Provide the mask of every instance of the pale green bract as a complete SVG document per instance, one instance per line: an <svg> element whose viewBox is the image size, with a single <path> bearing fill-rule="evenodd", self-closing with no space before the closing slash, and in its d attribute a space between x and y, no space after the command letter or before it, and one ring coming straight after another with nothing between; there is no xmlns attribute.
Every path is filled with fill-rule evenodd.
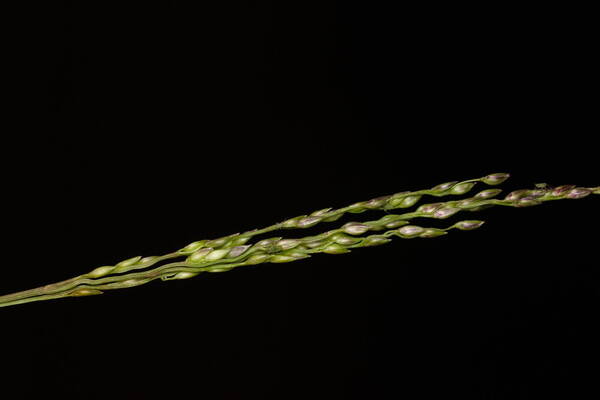
<svg viewBox="0 0 600 400"><path fill-rule="evenodd" d="M442 228L427 227L411 223L412 219L421 218L445 219L463 211L478 211L491 206L527 207L554 200L583 198L591 194L600 194L600 187L589 188L566 185L553 188L545 184L536 184L535 189L524 189L511 192L502 200L494 198L501 193L500 189L484 189L470 198L423 204L414 211L396 214L388 213L393 210L410 208L426 196L442 197L467 194L479 183L490 185L502 184L510 175L506 173L494 173L481 178L443 183L429 189L383 196L338 209L325 208L312 213L291 218L270 226L211 240L196 241L174 252L160 256L134 257L109 266L100 266L88 273L60 282L16 293L0 296L0 307L51 299L101 294L106 290L138 286L159 278L163 280L187 279L204 272L225 272L237 267L267 263L285 263L307 258L315 253L338 254L347 253L356 248L377 246L390 242L394 236L405 239L420 238L432 238L445 235L452 229L467 230L478 229L485 222L477 220L463 220ZM367 210L382 210L388 214L377 220L347 223L337 228L317 235L294 239L279 237L264 239L252 244L247 243L256 236L278 230L301 229L312 227L322 222L334 222L347 213L361 213Z"/></svg>

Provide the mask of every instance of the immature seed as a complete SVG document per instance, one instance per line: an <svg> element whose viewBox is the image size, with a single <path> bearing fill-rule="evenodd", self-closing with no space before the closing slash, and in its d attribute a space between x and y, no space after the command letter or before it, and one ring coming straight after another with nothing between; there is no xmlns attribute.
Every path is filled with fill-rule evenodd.
<svg viewBox="0 0 600 400"><path fill-rule="evenodd" d="M188 244L187 246L180 250L180 253L188 253L190 254L204 246L204 244L208 241L206 240L200 240L202 241L198 241Z"/></svg>
<svg viewBox="0 0 600 400"><path fill-rule="evenodd" d="M242 246L236 246L232 248L231 249L228 255L228 257L232 258L237 257L244 253L247 249L251 247L250 245L246 245Z"/></svg>
<svg viewBox="0 0 600 400"><path fill-rule="evenodd" d="M424 228L417 226L411 225L401 227L398 231L400 234L409 237L414 237L424 232Z"/></svg>
<svg viewBox="0 0 600 400"><path fill-rule="evenodd" d="M401 208L407 208L412 206L418 202L420 200L421 196L406 196L402 201L400 205Z"/></svg>
<svg viewBox="0 0 600 400"><path fill-rule="evenodd" d="M74 291L69 294L69 296L75 297L86 296L102 294L103 292L99 290L83 288L84 289L79 289Z"/></svg>
<svg viewBox="0 0 600 400"><path fill-rule="evenodd" d="M208 261L213 261L218 260L224 257L229 253L230 249L226 248L227 249L220 249L214 250L207 255L206 254L205 260Z"/></svg>
<svg viewBox="0 0 600 400"><path fill-rule="evenodd" d="M345 247L335 243L334 243L327 246L323 249L323 252L329 254L341 254L350 252L350 250Z"/></svg>
<svg viewBox="0 0 600 400"><path fill-rule="evenodd" d="M456 185L452 187L451 192L453 194L460 195L466 193L472 189L475 184L474 182L469 182L467 183L463 183Z"/></svg>
<svg viewBox="0 0 600 400"><path fill-rule="evenodd" d="M246 265L253 265L260 264L267 261L272 256L268 254L260 253L259 253L251 255L244 263Z"/></svg>
<svg viewBox="0 0 600 400"><path fill-rule="evenodd" d="M191 255L189 256L187 260L192 263L196 263L201 261L204 260L207 255L212 251L213 251L213 248L207 247L209 248L203 248L195 252Z"/></svg>
<svg viewBox="0 0 600 400"><path fill-rule="evenodd" d="M480 227L484 224L485 221L473 220L465 220L463 221L457 222L454 226L459 229L462 230L471 230L476 229Z"/></svg>
<svg viewBox="0 0 600 400"><path fill-rule="evenodd" d="M433 228L426 228L424 232L419 235L419 237L424 238L432 238L444 235L446 235L448 232L439 229Z"/></svg>
<svg viewBox="0 0 600 400"><path fill-rule="evenodd" d="M232 239L228 237L225 237L221 238L208 241L205 245L208 247L217 248L222 246L231 240Z"/></svg>
<svg viewBox="0 0 600 400"><path fill-rule="evenodd" d="M500 189L486 189L476 194L474 197L480 199L486 199L494 197L503 191Z"/></svg>
<svg viewBox="0 0 600 400"><path fill-rule="evenodd" d="M540 201L535 198L530 196L526 196L518 199L517 200L515 205L518 207L524 207L537 205L541 204L541 201Z"/></svg>
<svg viewBox="0 0 600 400"><path fill-rule="evenodd" d="M365 207L369 209L375 209L379 208L384 205L387 201L387 200L391 198L391 195L386 195L388 196L383 196L376 198L370 200L365 203Z"/></svg>
<svg viewBox="0 0 600 400"><path fill-rule="evenodd" d="M321 216L329 212L329 211L333 209L330 207L331 208L327 208L316 211L310 214L312 216Z"/></svg>
<svg viewBox="0 0 600 400"><path fill-rule="evenodd" d="M569 191L566 197L570 199L578 199L583 198L587 196L592 193L592 191L588 189L584 188L576 188Z"/></svg>
<svg viewBox="0 0 600 400"><path fill-rule="evenodd" d="M277 242L276 245L283 250L286 250L294 248L298 246L301 242L300 240L296 239L282 239Z"/></svg>
<svg viewBox="0 0 600 400"><path fill-rule="evenodd" d="M326 241L321 239L316 239L318 240L312 240L303 242L303 245L311 249L320 247L326 243Z"/></svg>
<svg viewBox="0 0 600 400"><path fill-rule="evenodd" d="M108 274L115 269L115 266L103 266L95 269L91 272L88 275L93 278L98 278L104 276Z"/></svg>
<svg viewBox="0 0 600 400"><path fill-rule="evenodd" d="M435 212L438 209L443 206L443 203L434 203L430 204L427 204L423 205L417 209L417 213L418 212L426 214L431 214Z"/></svg>
<svg viewBox="0 0 600 400"><path fill-rule="evenodd" d="M505 200L510 201L515 201L521 198L526 196L529 192L529 190L525 189L521 189L509 193L505 198Z"/></svg>
<svg viewBox="0 0 600 400"><path fill-rule="evenodd" d="M342 233L336 233L330 237L331 240L338 244L346 246L354 244L360 242L360 239L354 237L348 236Z"/></svg>
<svg viewBox="0 0 600 400"><path fill-rule="evenodd" d="M458 183L458 181L450 181L452 182L447 182L440 184L437 185L430 190L435 191L442 192L449 189L450 188L454 185Z"/></svg>
<svg viewBox="0 0 600 400"><path fill-rule="evenodd" d="M311 216L313 217L307 217L302 219L298 221L297 226L299 228L306 228L311 227L315 225L321 221L320 217Z"/></svg>
<svg viewBox="0 0 600 400"><path fill-rule="evenodd" d="M293 228L297 227L298 223L298 221L302 219L304 217L295 217L290 219L289 219L281 223L281 226L284 228Z"/></svg>
<svg viewBox="0 0 600 400"><path fill-rule="evenodd" d="M507 180L510 176L510 174L506 173L494 173L496 174L491 174L481 179L483 182L489 185L497 185L502 183Z"/></svg>
<svg viewBox="0 0 600 400"><path fill-rule="evenodd" d="M386 228L394 229L395 228L408 224L409 222L405 220L396 220L398 221L393 221L386 224L385 225Z"/></svg>
<svg viewBox="0 0 600 400"><path fill-rule="evenodd" d="M367 225L359 223L348 223L343 226L342 229L344 232L353 235L359 235L369 230L369 228Z"/></svg>
<svg viewBox="0 0 600 400"><path fill-rule="evenodd" d="M361 245L365 247L375 246L382 245L391 241L391 239L387 238L388 237L372 235L364 239Z"/></svg>
<svg viewBox="0 0 600 400"><path fill-rule="evenodd" d="M200 273L195 272L197 273L192 272L182 271L183 272L179 272L169 279L179 280L177 279L188 279L196 276Z"/></svg>
<svg viewBox="0 0 600 400"><path fill-rule="evenodd" d="M128 267L133 265L137 263L142 257L141 256L137 256L132 258L131 258L118 263L117 265L116 263L116 267Z"/></svg>
<svg viewBox="0 0 600 400"><path fill-rule="evenodd" d="M434 218L443 219L447 218L455 214L460 210L459 208L449 207L445 207L440 209L439 209L434 212L433 215Z"/></svg>
<svg viewBox="0 0 600 400"><path fill-rule="evenodd" d="M564 185L556 187L552 191L552 195L558 197L562 196L563 195L576 187L575 185Z"/></svg>

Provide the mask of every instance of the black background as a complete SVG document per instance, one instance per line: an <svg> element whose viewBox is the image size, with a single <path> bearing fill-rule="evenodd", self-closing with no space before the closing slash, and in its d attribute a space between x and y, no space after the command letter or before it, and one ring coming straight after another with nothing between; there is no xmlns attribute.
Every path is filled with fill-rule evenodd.
<svg viewBox="0 0 600 400"><path fill-rule="evenodd" d="M535 183L598 185L597 149L591 143L597 132L598 67L589 10L555 8L425 6L421 9L372 3L330 2L88 2L50 7L43 24L32 24L31 44L9 63L24 74L25 93L46 110L28 117L40 126L26 136L26 145L7 149L20 155L7 181L7 197L18 205L19 229L10 234L19 247L7 249L2 294L57 281L134 256L164 254L199 239L214 238L259 227L327 207L339 207L381 195L501 172L512 173L507 190L531 186ZM22 399L37 393L65 398L338 399L434 398L442 395L479 399L530 399L554 394L598 396L598 309L600 301L596 227L598 199L590 197L522 209L491 209L480 213L487 223L477 232L458 232L433 240L404 240L343 255L320 255L290 264L268 264L181 281L159 282L91 297L34 303L1 309L4 393L13 384Z"/></svg>

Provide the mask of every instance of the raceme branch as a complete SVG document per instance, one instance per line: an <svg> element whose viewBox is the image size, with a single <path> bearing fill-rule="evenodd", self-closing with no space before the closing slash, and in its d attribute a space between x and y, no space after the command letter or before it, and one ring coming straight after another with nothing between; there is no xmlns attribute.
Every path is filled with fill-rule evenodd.
<svg viewBox="0 0 600 400"><path fill-rule="evenodd" d="M190 278L204 272L225 272L241 266L254 265L265 263L284 263L304 259L316 253L337 254L347 253L356 248L377 246L390 242L394 236L402 239L423 238L433 238L444 235L455 229L467 231L479 228L485 222L477 220L463 220L442 228L427 227L411 223L411 219L420 218L445 219L464 211L479 211L494 206L523 207L538 205L548 201L568 199L580 199L592 194L600 194L600 187L587 188L570 185L551 187L545 184L538 184L532 189L515 190L502 199L495 198L501 193L501 189L491 188L483 190L468 198L423 204L413 211L404 212L400 210L411 208L428 196L437 197L466 195L479 183L493 186L501 184L510 176L506 173L494 173L481 178L443 183L430 189L401 192L356 203L340 209L327 208L285 220L267 227L210 240L202 240L191 243L180 249L162 256L134 257L109 266L101 266L88 273L63 281L11 294L0 296L0 307L44 300L102 294L105 290L127 288L141 285L156 279L169 280ZM347 223L335 229L297 239L274 237L250 243L255 236L279 230L302 229L312 227L322 222L334 222L347 213L359 214L367 210L383 210L387 214L378 220ZM391 214L391 210L399 210L396 214Z"/></svg>

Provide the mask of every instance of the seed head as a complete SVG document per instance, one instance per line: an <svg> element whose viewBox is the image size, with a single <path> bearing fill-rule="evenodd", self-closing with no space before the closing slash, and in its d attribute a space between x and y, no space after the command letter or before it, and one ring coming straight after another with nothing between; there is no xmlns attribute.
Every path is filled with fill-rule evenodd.
<svg viewBox="0 0 600 400"><path fill-rule="evenodd" d="M535 198L539 198L544 196L548 191L543 189L532 189L534 190L530 190L527 196L528 197Z"/></svg>
<svg viewBox="0 0 600 400"><path fill-rule="evenodd" d="M275 242L283 238L280 237L278 238L273 238L265 239L260 241L255 244L256 247L265 248L267 248L273 246Z"/></svg>
<svg viewBox="0 0 600 400"><path fill-rule="evenodd" d="M249 236L243 236L241 237L240 237L233 239L230 243L231 246L236 246L245 244L247 241L251 239L251 237Z"/></svg>
<svg viewBox="0 0 600 400"><path fill-rule="evenodd" d="M327 222L331 222L335 221L343 216L343 213L339 212L341 213L335 213L332 215L328 217L322 219L322 221Z"/></svg>
<svg viewBox="0 0 600 400"><path fill-rule="evenodd" d="M470 209L474 207L477 207L480 203L479 199L473 198L470 198L459 201L456 205L456 206L462 209Z"/></svg>
<svg viewBox="0 0 600 400"><path fill-rule="evenodd" d="M363 202L358 202L353 204L348 207L348 212L353 213L360 213L364 211L365 209L365 203Z"/></svg>

